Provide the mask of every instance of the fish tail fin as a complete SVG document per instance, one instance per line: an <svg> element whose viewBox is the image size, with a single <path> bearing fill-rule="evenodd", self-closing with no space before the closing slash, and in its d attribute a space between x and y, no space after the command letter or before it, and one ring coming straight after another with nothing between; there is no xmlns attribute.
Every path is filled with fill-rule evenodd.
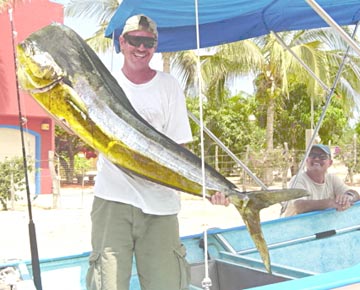
<svg viewBox="0 0 360 290"><path fill-rule="evenodd" d="M271 190L255 191L244 193L239 192L228 197L235 206L239 212L242 218L259 253L267 271L271 274L271 266L270 257L267 245L261 229L260 210L269 206L280 202L302 197L307 195L307 191L300 189L281 189L277 190Z"/></svg>

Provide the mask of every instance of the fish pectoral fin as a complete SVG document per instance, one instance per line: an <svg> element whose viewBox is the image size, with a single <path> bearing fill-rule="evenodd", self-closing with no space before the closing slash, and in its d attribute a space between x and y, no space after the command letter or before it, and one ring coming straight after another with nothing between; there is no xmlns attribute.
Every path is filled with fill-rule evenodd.
<svg viewBox="0 0 360 290"><path fill-rule="evenodd" d="M246 193L248 197L251 202L253 208L257 208L259 210L263 209L275 204L278 203L306 196L308 195L308 191L301 189L277 189L273 190L252 191Z"/></svg>

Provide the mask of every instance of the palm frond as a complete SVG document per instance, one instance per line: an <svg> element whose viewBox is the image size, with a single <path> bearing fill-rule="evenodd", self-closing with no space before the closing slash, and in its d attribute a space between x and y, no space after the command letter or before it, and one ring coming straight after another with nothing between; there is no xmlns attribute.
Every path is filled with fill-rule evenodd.
<svg viewBox="0 0 360 290"><path fill-rule="evenodd" d="M100 23L109 22L116 10L119 5L119 2L115 0L72 0L65 5L65 11L64 9L65 16L71 17L88 18L92 18L96 20Z"/></svg>
<svg viewBox="0 0 360 290"><path fill-rule="evenodd" d="M106 38L104 37L104 33L107 26L107 24L103 23L97 31L91 37L86 39L86 42L91 46L94 51L101 53L105 53L109 51L112 47L113 43L112 39Z"/></svg>

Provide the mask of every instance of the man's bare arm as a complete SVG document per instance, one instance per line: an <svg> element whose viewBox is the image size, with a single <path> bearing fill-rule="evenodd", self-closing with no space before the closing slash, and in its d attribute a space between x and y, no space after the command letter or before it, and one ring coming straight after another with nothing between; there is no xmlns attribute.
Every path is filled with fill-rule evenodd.
<svg viewBox="0 0 360 290"><path fill-rule="evenodd" d="M335 202L336 201L332 199L314 200L306 200L301 199L294 201L294 206L297 214L313 211L320 210L322 210L335 207L336 206Z"/></svg>

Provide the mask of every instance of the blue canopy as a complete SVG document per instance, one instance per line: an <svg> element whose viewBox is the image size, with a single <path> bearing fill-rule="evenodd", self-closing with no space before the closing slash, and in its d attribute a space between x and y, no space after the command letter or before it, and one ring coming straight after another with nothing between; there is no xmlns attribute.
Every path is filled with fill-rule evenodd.
<svg viewBox="0 0 360 290"><path fill-rule="evenodd" d="M272 31L276 32L317 28L329 26L304 0L198 0L200 47L208 47L255 37L267 34ZM159 36L158 52L165 52L196 49L196 21L194 0L123 0L111 20L105 32L106 37L112 38L114 33L115 50L119 53L119 43L118 39L127 18L136 14L144 14L155 20L158 26ZM360 0L318 0L317 3L340 25L349 25L357 23L360 19Z"/></svg>

